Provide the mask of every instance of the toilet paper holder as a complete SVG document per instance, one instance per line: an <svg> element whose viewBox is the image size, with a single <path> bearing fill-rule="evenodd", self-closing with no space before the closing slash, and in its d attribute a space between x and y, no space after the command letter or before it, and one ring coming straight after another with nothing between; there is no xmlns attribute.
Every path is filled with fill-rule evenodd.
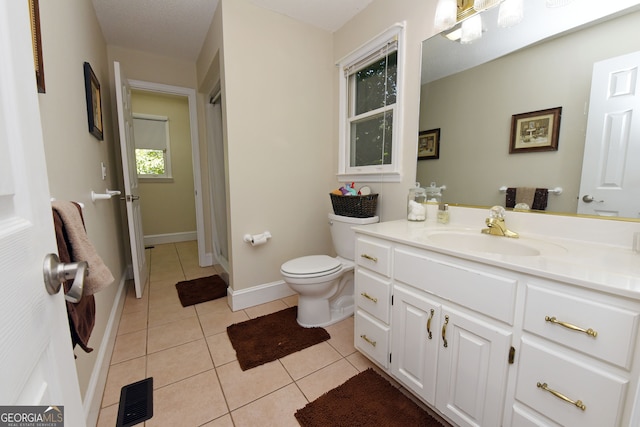
<svg viewBox="0 0 640 427"><path fill-rule="evenodd" d="M249 243L253 246L261 245L267 242L267 240L271 238L272 237L270 232L268 231L262 232L264 233L254 235L246 234L243 237L243 241Z"/></svg>

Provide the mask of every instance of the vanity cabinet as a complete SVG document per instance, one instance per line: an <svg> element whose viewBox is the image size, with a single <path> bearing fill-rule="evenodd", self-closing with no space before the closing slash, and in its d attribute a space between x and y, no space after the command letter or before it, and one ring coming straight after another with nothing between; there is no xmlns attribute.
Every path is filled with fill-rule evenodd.
<svg viewBox="0 0 640 427"><path fill-rule="evenodd" d="M636 341L640 330L640 301L578 284L553 280L542 274L506 268L429 249L392 235L388 239L357 232L355 287L355 346L415 395L457 426L561 426L600 427L637 425L640 418L640 356Z"/></svg>
<svg viewBox="0 0 640 427"><path fill-rule="evenodd" d="M394 251L394 276L392 317L391 374L426 402L432 405L448 418L460 426L501 425L512 336L510 329L481 314L460 306L453 301L433 293L432 289L441 289L443 294L458 294L477 293L477 281L485 282L496 293L488 297L499 297L504 284L514 284L510 278L503 278L493 273L466 266L458 267L443 258L434 257L427 252L398 245ZM510 309L484 307L499 318L506 312L513 313L513 302L508 300L505 305ZM481 298L462 300L473 306L485 306Z"/></svg>

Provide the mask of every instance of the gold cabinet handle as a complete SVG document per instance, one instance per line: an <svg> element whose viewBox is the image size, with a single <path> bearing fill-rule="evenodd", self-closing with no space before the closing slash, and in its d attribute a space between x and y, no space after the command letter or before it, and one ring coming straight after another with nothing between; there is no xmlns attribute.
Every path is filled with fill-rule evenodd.
<svg viewBox="0 0 640 427"><path fill-rule="evenodd" d="M361 293L361 296L370 300L375 303L379 302L378 301L378 299L369 295L365 292Z"/></svg>
<svg viewBox="0 0 640 427"><path fill-rule="evenodd" d="M542 389L567 402L575 406L585 412L586 407L581 400L574 401L559 392L552 389L548 387L547 383L542 383L538 382L537 387Z"/></svg>
<svg viewBox="0 0 640 427"><path fill-rule="evenodd" d="M361 254L361 257L372 261L375 262L376 262L379 260L375 257L367 254Z"/></svg>
<svg viewBox="0 0 640 427"><path fill-rule="evenodd" d="M446 338L446 330L449 319L449 317L447 314L445 317L445 321L442 328L442 333L443 345L445 348L449 346L448 345Z"/></svg>
<svg viewBox="0 0 640 427"><path fill-rule="evenodd" d="M431 309L430 312L430 316L427 322L427 325L428 339L432 339L431 324L434 314L434 309Z"/></svg>
<svg viewBox="0 0 640 427"><path fill-rule="evenodd" d="M572 324L560 321L556 319L556 317L545 316L545 321L556 324L558 324L566 328L576 331L585 333L590 336L595 337L593 338L597 337L598 332L590 328L586 329L581 328Z"/></svg>
<svg viewBox="0 0 640 427"><path fill-rule="evenodd" d="M370 339L364 334L359 336L361 337L361 338L374 347L376 346L377 342Z"/></svg>

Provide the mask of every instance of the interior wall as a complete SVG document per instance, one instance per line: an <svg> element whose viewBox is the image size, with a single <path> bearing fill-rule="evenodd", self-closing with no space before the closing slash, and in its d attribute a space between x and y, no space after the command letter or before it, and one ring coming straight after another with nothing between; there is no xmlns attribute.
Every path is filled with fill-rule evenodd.
<svg viewBox="0 0 640 427"><path fill-rule="evenodd" d="M421 86L421 103L420 130L441 128L440 159L418 161L417 180L424 184L434 181L447 185L445 196L447 202L482 206L505 205L505 194L498 191L501 186L519 186L548 188L563 187L562 195L549 197L548 211L576 213L579 192L593 64L598 61L640 49L640 39L628 36L637 26L640 11L512 54L467 71ZM562 106L558 151L509 154L511 115L552 108ZM589 46L577 55L566 55L577 46ZM470 180L468 176L477 176L483 179Z"/></svg>
<svg viewBox="0 0 640 427"><path fill-rule="evenodd" d="M181 233L196 233L195 201L194 192L193 167L191 153L191 141L188 99L181 96L169 95L133 90L131 100L133 113L147 114L168 117L172 178L170 182L164 180L140 179L139 186L142 215L142 224L145 237Z"/></svg>
<svg viewBox="0 0 640 427"><path fill-rule="evenodd" d="M330 253L331 247L326 216L330 208L328 193L332 187L332 168L333 148L331 142L333 113L332 94L326 89L332 85L331 34L276 13L255 6L247 0L221 0L221 20L212 25L224 25L224 40L211 40L221 31L212 27L198 63L202 65L201 73L206 73L217 52L222 52L220 57L228 171L228 189L230 220L231 285L234 291L281 280L279 269L282 263L290 258L317 253ZM261 233L268 229L273 236L264 246L253 247L242 241L244 234Z"/></svg>
<svg viewBox="0 0 640 427"><path fill-rule="evenodd" d="M83 212L87 233L92 243L116 279L113 285L95 295L96 307L96 320L89 344L95 351L87 353L77 347L74 352L77 356L76 362L81 392L84 398L95 366L111 310L127 263L123 246L123 231L120 219L120 203L117 198L92 202L90 196L92 190L102 193L107 189L119 189L118 185L112 128L111 106L109 96L112 86L109 80L106 46L91 1L70 1L58 2L42 1L40 5L41 26L46 93L39 95L44 142L51 196L59 200L70 200L84 203L85 207ZM100 141L90 134L88 130L84 85L83 64L88 61L101 85L104 140ZM101 161L107 166L107 177L103 180L101 176Z"/></svg>
<svg viewBox="0 0 640 427"><path fill-rule="evenodd" d="M402 101L403 115L400 120L398 128L394 130L401 132L400 139L403 145L400 159L402 171L401 181L397 183L369 183L370 187L379 194L378 211L381 221L400 219L406 216L406 198L409 188L414 186L416 170L420 86L421 44L423 40L433 34L433 18L437 2L417 2L413 0L375 0L365 9L333 34L333 63L336 63L396 23L405 22L405 46L404 81L402 88ZM332 173L337 172L338 134L338 118L337 114L339 73L336 68L333 73L334 110L333 121L332 150L333 154ZM343 184L334 180L333 188Z"/></svg>

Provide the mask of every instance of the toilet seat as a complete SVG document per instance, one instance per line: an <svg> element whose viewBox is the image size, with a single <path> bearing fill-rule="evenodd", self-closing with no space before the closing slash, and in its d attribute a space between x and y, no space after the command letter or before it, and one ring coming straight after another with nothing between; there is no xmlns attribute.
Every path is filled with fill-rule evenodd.
<svg viewBox="0 0 640 427"><path fill-rule="evenodd" d="M281 273L285 276L296 278L307 278L327 276L337 272L341 270L343 266L342 262L336 258L325 255L313 255L293 259L282 264L281 269Z"/></svg>

